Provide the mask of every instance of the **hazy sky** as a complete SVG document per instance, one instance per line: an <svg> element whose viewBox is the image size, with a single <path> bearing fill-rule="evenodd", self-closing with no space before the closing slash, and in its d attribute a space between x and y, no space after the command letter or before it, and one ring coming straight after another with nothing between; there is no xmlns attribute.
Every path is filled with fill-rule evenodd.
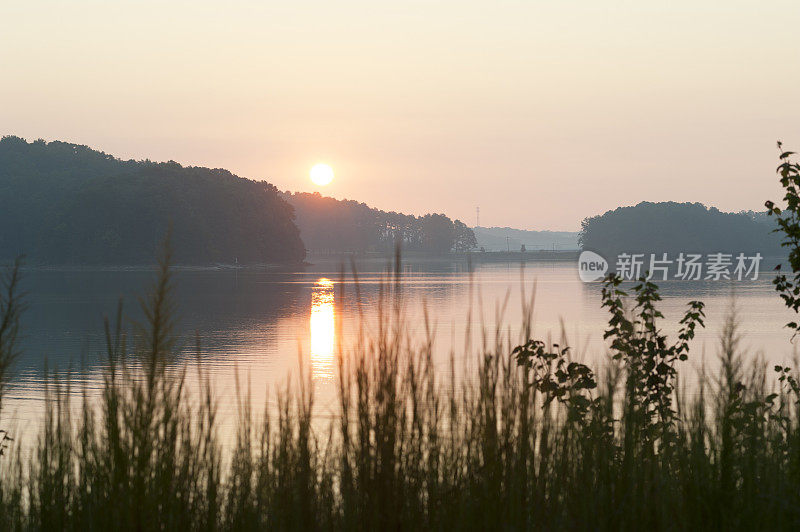
<svg viewBox="0 0 800 532"><path fill-rule="evenodd" d="M760 209L765 199L777 199L775 140L780 138L800 151L800 4L796 0L610 1L603 0L403 2L206 1L160 2L4 0L0 9L0 133L80 143L123 157L227 168L241 176L268 180L284 190L315 190L307 174L314 162L328 162L336 171L336 180L320 192L363 201L380 208L415 213L437 211L475 224L475 206L481 206L481 224L540 229L577 229L583 217L644 200L699 201L725 210Z"/></svg>

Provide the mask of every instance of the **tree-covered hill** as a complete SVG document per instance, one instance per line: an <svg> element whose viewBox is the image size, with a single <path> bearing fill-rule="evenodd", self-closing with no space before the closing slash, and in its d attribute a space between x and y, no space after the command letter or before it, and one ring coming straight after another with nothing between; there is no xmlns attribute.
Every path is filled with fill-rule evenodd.
<svg viewBox="0 0 800 532"><path fill-rule="evenodd" d="M171 225L174 260L180 264L297 262L304 258L304 247L293 221L293 211L272 184L241 178L225 170L182 166L175 162L125 161L87 147L63 142L27 141L9 135L0 140L0 260L8 260L24 253L29 264L147 264L153 262L158 245Z"/></svg>
<svg viewBox="0 0 800 532"><path fill-rule="evenodd" d="M454 221L442 214L430 214L419 216L382 211L352 200L339 200L314 193L287 193L283 196L296 210L296 222L308 250L315 252L341 252L392 251L396 242L400 242L404 250L434 253L444 253L452 251L466 251L476 247L476 240L472 230L459 220Z"/></svg>
<svg viewBox="0 0 800 532"><path fill-rule="evenodd" d="M643 202L631 207L621 207L598 216L584 219L579 237L582 248L602 253L609 257L622 252L631 253L717 253L760 253L764 256L782 255L779 236L771 231L776 227L774 220L763 213L748 212L728 213L696 203L663 202L659 203Z"/></svg>

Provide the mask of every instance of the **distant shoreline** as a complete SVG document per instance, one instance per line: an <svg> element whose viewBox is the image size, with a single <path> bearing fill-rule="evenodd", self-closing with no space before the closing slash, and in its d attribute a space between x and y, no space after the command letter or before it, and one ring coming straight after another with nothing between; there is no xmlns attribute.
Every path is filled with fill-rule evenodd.
<svg viewBox="0 0 800 532"><path fill-rule="evenodd" d="M580 251L576 250L532 250L530 251L484 251L437 253L413 252L401 252L402 260L419 260L448 262L453 261L470 261L475 263L496 262L576 262ZM310 252L306 260L310 262L346 258L382 260L394 260L394 254L389 252Z"/></svg>
<svg viewBox="0 0 800 532"><path fill-rule="evenodd" d="M480 252L428 253L416 252L402 252L403 260L418 260L447 262L458 261L470 261L474 263L531 262L576 262L579 250L532 250L524 252L519 251L503 252L492 251ZM178 264L172 266L172 270L178 272L249 271L268 271L299 270L319 262L347 259L366 260L394 260L394 254L386 252L332 252L328 253L310 252L303 263L227 264L212 264L198 265ZM21 271L48 272L150 272L159 269L156 263L139 265L95 265L89 264L67 265L24 265Z"/></svg>

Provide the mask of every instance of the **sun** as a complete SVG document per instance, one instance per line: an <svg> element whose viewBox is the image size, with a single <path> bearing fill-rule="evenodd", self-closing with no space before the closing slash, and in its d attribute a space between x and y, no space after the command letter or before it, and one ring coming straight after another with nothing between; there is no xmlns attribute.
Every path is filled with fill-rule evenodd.
<svg viewBox="0 0 800 532"><path fill-rule="evenodd" d="M313 183L319 186L324 186L330 184L334 178L334 173L332 168L328 165L320 162L312 167L309 173L311 179Z"/></svg>

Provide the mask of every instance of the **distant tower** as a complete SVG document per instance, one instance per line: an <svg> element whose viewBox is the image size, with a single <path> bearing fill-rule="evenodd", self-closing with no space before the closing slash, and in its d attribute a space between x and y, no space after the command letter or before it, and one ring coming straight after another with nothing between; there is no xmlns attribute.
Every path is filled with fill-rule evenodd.
<svg viewBox="0 0 800 532"><path fill-rule="evenodd" d="M480 227L480 209L478 205L476 208L476 227Z"/></svg>

